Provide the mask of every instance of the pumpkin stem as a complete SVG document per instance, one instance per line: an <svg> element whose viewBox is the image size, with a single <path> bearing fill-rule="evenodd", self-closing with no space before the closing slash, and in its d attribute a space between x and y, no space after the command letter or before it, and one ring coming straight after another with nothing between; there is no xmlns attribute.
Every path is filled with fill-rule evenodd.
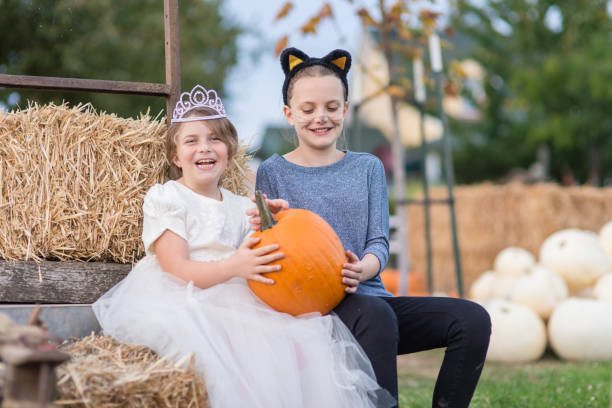
<svg viewBox="0 0 612 408"><path fill-rule="evenodd" d="M273 227L277 222L273 217L271 212L265 200L261 191L257 190L255 193L257 207L262 220L261 232L262 231Z"/></svg>

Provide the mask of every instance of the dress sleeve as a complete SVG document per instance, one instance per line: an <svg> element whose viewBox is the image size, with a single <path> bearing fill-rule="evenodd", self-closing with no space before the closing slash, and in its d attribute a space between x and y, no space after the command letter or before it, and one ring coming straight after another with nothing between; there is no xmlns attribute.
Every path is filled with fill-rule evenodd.
<svg viewBox="0 0 612 408"><path fill-rule="evenodd" d="M383 270L387 263L389 255L389 213L387 189L384 169L381 162L377 159L371 171L368 182L369 186L368 205L369 210L368 217L368 227L366 241L366 247L363 254L370 253L374 255L379 259L380 265L379 273Z"/></svg>
<svg viewBox="0 0 612 408"><path fill-rule="evenodd" d="M147 255L153 254L154 250L153 243L162 235L165 230L170 230L178 235L187 241L186 224L186 209L182 200L178 199L174 193L160 184L155 184L147 193L144 199L143 206L143 233L142 237Z"/></svg>

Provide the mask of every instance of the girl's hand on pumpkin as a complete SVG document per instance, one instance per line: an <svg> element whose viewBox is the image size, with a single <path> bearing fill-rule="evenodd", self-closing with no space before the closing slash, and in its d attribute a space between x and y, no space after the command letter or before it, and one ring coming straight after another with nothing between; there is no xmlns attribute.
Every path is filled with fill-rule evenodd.
<svg viewBox="0 0 612 408"><path fill-rule="evenodd" d="M275 272L281 270L281 265L270 265L270 263L283 258L284 254L281 252L272 253L279 248L279 244L274 244L252 249L260 240L260 238L248 238L243 242L235 253L230 257L229 261L234 272L234 276L237 276L267 284L275 284L274 280L264 277L262 273Z"/></svg>
<svg viewBox="0 0 612 408"><path fill-rule="evenodd" d="M363 269L359 259L355 254L348 250L346 253L348 262L343 264L343 268L341 272L342 276L342 283L346 285L345 291L350 294L355 293L359 284L361 281L362 273Z"/></svg>
<svg viewBox="0 0 612 408"><path fill-rule="evenodd" d="M249 221L251 224L251 229L255 231L261 230L262 221L257 207L253 207L246 210L246 214L250 217ZM288 209L289 205L287 201L282 199L265 199L273 215L284 209ZM255 196L253 195L250 197L251 201L255 202Z"/></svg>

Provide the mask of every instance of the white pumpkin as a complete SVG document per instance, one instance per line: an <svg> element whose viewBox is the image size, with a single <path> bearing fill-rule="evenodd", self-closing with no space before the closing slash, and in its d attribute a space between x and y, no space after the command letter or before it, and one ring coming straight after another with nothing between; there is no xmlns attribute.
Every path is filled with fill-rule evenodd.
<svg viewBox="0 0 612 408"><path fill-rule="evenodd" d="M512 294L515 285L519 279L519 276L505 275L496 275L496 281L495 285L493 289L492 298L495 299L502 299L509 300Z"/></svg>
<svg viewBox="0 0 612 408"><path fill-rule="evenodd" d="M610 221L604 225L599 232L599 236L600 242L603 248L609 256L612 256L612 221Z"/></svg>
<svg viewBox="0 0 612 408"><path fill-rule="evenodd" d="M612 302L591 299L569 298L560 304L554 311L550 318L548 325L548 330L550 342L553 349L561 358L569 360L588 361L612 360Z"/></svg>
<svg viewBox="0 0 612 408"><path fill-rule="evenodd" d="M593 287L593 292L596 298L602 300L607 300L612 301L612 273L606 273L598 280L594 288Z"/></svg>
<svg viewBox="0 0 612 408"><path fill-rule="evenodd" d="M536 265L531 270L529 274L518 279L515 284L510 297L510 300L516 303L522 304L528 307L544 319L548 319L557 305L568 297L568 289L564 280L556 273L540 265Z"/></svg>
<svg viewBox="0 0 612 408"><path fill-rule="evenodd" d="M535 258L530 252L522 248L516 247L507 247L498 253L494 261L494 268L497 273L502 276L510 276L519 277L529 273L530 269L535 265Z"/></svg>
<svg viewBox="0 0 612 408"><path fill-rule="evenodd" d="M610 259L601 246L598 235L589 231L574 229L566 229L552 234L545 240L540 249L540 263L544 266L549 268L563 277L571 294L576 293L582 289L593 285L601 275L607 271L610 265Z"/></svg>
<svg viewBox="0 0 612 408"><path fill-rule="evenodd" d="M489 270L483 273L474 281L470 287L469 298L473 301L481 303L488 300L493 298L493 294L497 280L494 272Z"/></svg>
<svg viewBox="0 0 612 408"><path fill-rule="evenodd" d="M540 358L544 352L547 342L545 325L540 317L526 306L503 300L492 300L483 304L491 317L492 331L486 359L490 361L505 362L527 362L534 361Z"/></svg>

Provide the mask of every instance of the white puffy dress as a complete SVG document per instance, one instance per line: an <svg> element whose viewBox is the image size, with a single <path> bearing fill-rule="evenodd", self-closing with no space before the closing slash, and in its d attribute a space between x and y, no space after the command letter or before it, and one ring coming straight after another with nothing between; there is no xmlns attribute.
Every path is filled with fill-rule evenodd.
<svg viewBox="0 0 612 408"><path fill-rule="evenodd" d="M393 401L389 394L378 387L369 361L344 324L334 315L312 315L296 317L275 311L258 299L249 289L244 279L236 278L203 290L162 271L151 244L168 228L188 242L191 260L214 261L232 256L251 228L244 210L254 205L249 199L222 189L223 201L218 201L198 194L176 181L169 181L162 185L157 184L148 191L143 204L143 239L147 253L126 277L93 304L93 309L104 331L121 342L145 345L162 355L175 354L177 359L189 353L194 353L197 369L204 375L212 408L254 407L269 408L323 408L388 406Z"/></svg>

